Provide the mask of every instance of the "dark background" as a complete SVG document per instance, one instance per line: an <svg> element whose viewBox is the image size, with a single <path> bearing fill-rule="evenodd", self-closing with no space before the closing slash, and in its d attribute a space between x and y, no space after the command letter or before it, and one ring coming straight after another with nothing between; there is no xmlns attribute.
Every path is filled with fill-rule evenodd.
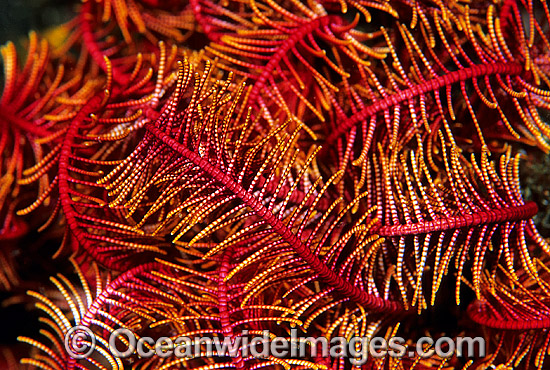
<svg viewBox="0 0 550 370"><path fill-rule="evenodd" d="M30 30L44 30L54 25L58 25L71 19L74 14L73 7L80 2L77 0L0 0L0 45L4 45L8 41L13 41L17 43L22 37L25 38Z"/></svg>

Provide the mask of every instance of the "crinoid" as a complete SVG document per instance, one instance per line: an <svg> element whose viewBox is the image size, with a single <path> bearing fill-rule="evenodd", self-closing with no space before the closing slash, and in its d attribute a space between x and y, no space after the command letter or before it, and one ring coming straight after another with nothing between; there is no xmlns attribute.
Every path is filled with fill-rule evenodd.
<svg viewBox="0 0 550 370"><path fill-rule="evenodd" d="M52 46L31 32L22 66L12 42L2 48L4 73L0 115L0 285L9 302L34 302L42 317L34 335L19 335L26 351L9 349L5 358L31 369L260 369L426 369L547 368L550 338L550 246L532 218L544 204L524 200L520 167L534 154L550 150L550 10L545 1L311 0L208 0L174 1L138 0L88 0L79 5L76 18L63 26L65 37ZM426 337L477 337L485 340L485 347L466 353L449 345L427 358L414 353ZM35 264L56 266L49 284L38 281L21 262L36 250L44 251ZM365 341L401 338L399 357L369 352ZM139 352L118 358L112 350L129 348L129 337L110 335L118 330L148 340ZM298 352L265 353L275 342L287 340L306 344ZM229 352L200 341L198 337L224 342ZM251 339L265 335L266 343L253 348ZM352 348L335 344L339 337L352 342ZM188 337L187 346L168 346Z"/></svg>

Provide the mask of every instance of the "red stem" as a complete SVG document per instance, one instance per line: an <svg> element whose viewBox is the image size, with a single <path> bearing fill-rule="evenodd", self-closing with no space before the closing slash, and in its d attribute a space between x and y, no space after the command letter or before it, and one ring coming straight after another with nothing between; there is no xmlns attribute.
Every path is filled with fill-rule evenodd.
<svg viewBox="0 0 550 370"><path fill-rule="evenodd" d="M166 266L157 262L152 262L135 267L123 273L104 288L98 296L96 296L92 303L87 309L86 313L82 318L79 324L86 327L91 327L92 323L98 312L105 303L105 300L109 298L110 295L129 280L133 280L135 276L144 272L149 272L153 270L165 268ZM67 364L67 369L75 369L77 366L77 359L71 356L70 355Z"/></svg>
<svg viewBox="0 0 550 370"><path fill-rule="evenodd" d="M438 218L434 220L407 224L380 226L375 232L381 236L396 236L422 234L430 233L443 230L447 230L468 227L470 228L481 224L500 223L522 220L531 218L537 213L538 208L535 202L528 202L520 206L500 208L482 211L475 213L462 215L446 218Z"/></svg>
<svg viewBox="0 0 550 370"><path fill-rule="evenodd" d="M223 335L230 338L234 341L233 325L231 323L228 310L228 305L227 284L224 280L229 272L229 264L233 254L231 249L223 254L220 267L218 271L218 306ZM232 361L237 369L244 369L245 365L240 350L235 358L232 355Z"/></svg>
<svg viewBox="0 0 550 370"><path fill-rule="evenodd" d="M546 329L550 328L550 317L546 317L542 319L522 320L505 320L497 318L489 317L482 308L482 305L478 300L469 306L467 310L469 317L478 324L496 329L505 330L519 330Z"/></svg>
<svg viewBox="0 0 550 370"><path fill-rule="evenodd" d="M0 105L0 124L8 122L13 123L21 129L24 133L28 133L41 137L47 136L52 133L40 126L38 126L27 120L20 117L15 114L7 107Z"/></svg>
<svg viewBox="0 0 550 370"><path fill-rule="evenodd" d="M298 256L302 258L317 275L330 286L345 296L373 311L391 313L404 311L403 307L399 302L386 300L368 293L352 285L336 274L317 258L292 232L287 226L272 213L257 199L225 173L194 152L185 147L151 124L147 124L145 128L166 145L195 164L238 197L272 228L284 240L289 244Z"/></svg>
<svg viewBox="0 0 550 370"><path fill-rule="evenodd" d="M80 14L80 26L82 33L82 37L85 45L93 60L104 72L108 72L107 64L105 61L105 54L99 47L94 35L93 26L91 22L94 17L92 13L92 1L87 1L82 6ZM112 66L112 79L120 85L126 85L128 82L128 76L120 71L114 66Z"/></svg>
<svg viewBox="0 0 550 370"><path fill-rule="evenodd" d="M80 110L71 122L63 142L58 165L58 179L59 195L62 209L68 226L71 233L86 252L93 256L95 260L107 266L111 265L106 257L100 257L100 254L94 253L94 249L90 244L86 237L85 233L80 229L75 210L73 207L73 201L70 196L71 190L69 186L70 179L69 170L69 161L71 157L71 150L76 136L81 125L88 116L99 108L103 100L103 94L98 94L91 98Z"/></svg>
<svg viewBox="0 0 550 370"><path fill-rule="evenodd" d="M293 34L282 43L280 47L278 47L276 53L272 56L260 75L258 77L254 85L251 90L248 100L249 104L254 104L256 101L260 92L264 87L268 79L273 76L273 72L286 54L300 41L307 35L312 33L316 29L321 27L327 25L331 16L321 16L323 17L316 18L295 30Z"/></svg>
<svg viewBox="0 0 550 370"><path fill-rule="evenodd" d="M521 74L524 70L523 66L517 63L505 63L500 62L490 64L476 65L442 75L388 96L366 107L360 111L354 114L339 125L327 138L325 148L331 147L338 137L348 132L353 126L369 117L374 115L379 112L384 111L405 101L410 100L417 96L424 95L429 92L438 90L443 87L482 76L487 76L496 74L517 75Z"/></svg>

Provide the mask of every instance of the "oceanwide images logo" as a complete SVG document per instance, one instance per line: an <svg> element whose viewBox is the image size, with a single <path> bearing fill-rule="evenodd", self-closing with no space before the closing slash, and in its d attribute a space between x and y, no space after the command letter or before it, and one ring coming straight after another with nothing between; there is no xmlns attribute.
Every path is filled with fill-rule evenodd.
<svg viewBox="0 0 550 370"><path fill-rule="evenodd" d="M259 336L251 337L247 330L232 338L204 337L162 337L155 339L148 337L137 337L130 329L120 328L112 332L106 344L101 340L114 357L125 358L135 355L145 358L156 356L163 358L173 357L188 358L203 356L218 356L267 358L271 356L278 358L332 357L337 358L345 357L354 365L363 365L369 357L379 358L387 356L396 357L431 357L436 355L442 358L450 357L455 354L459 357L485 357L485 342L483 337L460 337L456 338L442 337L436 340L429 337L422 337L416 343L415 349L407 345L403 337L392 337L388 340L382 337L334 337L330 339L323 337L299 337L297 328L291 329L290 337L274 337L266 330ZM83 326L75 326L69 330L65 336L65 347L70 356L76 359L81 359L91 356L95 349L98 340L90 328Z"/></svg>

